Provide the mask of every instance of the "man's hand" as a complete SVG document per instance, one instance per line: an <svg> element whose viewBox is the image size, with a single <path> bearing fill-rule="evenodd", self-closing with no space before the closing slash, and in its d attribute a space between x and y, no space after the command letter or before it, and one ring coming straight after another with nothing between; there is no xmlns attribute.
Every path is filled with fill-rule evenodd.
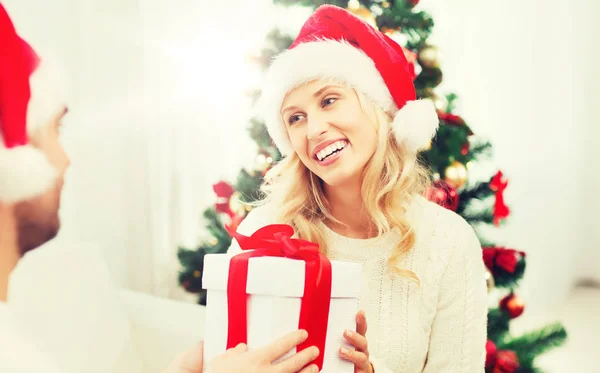
<svg viewBox="0 0 600 373"><path fill-rule="evenodd" d="M245 344L241 344L227 351L207 364L206 373L229 373L233 372L256 373L318 373L317 365L306 366L318 356L319 352L318 348L313 346L291 356L280 362L272 363L301 343L305 341L308 335L306 331L300 330L291 333L264 347L250 352ZM197 346L180 354L162 373L202 373L203 367L203 341Z"/></svg>
<svg viewBox="0 0 600 373"><path fill-rule="evenodd" d="M229 350L208 364L206 373L228 373L233 372L256 373L317 373L318 369L316 365L312 365L304 368L303 367L312 361L318 356L319 352L318 348L313 346L291 356L280 362L272 363L301 343L307 338L308 334L303 329L289 334L281 338L277 341L257 350L249 351L245 344L241 344Z"/></svg>
<svg viewBox="0 0 600 373"><path fill-rule="evenodd" d="M162 373L202 373L203 367L203 361L204 345L201 341L200 344L182 353L175 358L167 368L162 371Z"/></svg>

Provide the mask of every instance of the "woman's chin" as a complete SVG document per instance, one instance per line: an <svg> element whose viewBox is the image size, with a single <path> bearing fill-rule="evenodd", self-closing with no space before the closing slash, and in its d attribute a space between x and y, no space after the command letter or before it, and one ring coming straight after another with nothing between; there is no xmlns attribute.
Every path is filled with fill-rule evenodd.
<svg viewBox="0 0 600 373"><path fill-rule="evenodd" d="M332 170L331 172L323 173L320 175L318 175L327 187L333 188L337 188L344 187L352 185L360 185L360 177L347 172L344 170Z"/></svg>

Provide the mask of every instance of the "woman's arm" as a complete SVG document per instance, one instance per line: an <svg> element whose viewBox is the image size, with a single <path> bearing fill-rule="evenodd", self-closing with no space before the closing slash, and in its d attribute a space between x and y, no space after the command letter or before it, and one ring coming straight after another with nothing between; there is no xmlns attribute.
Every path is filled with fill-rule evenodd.
<svg viewBox="0 0 600 373"><path fill-rule="evenodd" d="M472 228L465 222L459 230L458 243L441 279L436 315L433 322L427 359L423 373L463 373L484 372L485 358L485 346L487 335L487 292L484 277L484 267L481 246Z"/></svg>

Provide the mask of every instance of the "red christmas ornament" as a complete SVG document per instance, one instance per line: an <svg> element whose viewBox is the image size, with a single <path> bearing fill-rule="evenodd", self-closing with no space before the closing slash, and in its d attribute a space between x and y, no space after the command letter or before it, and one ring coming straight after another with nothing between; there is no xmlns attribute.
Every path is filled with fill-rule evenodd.
<svg viewBox="0 0 600 373"><path fill-rule="evenodd" d="M494 342L490 340L487 340L486 345L486 359L485 366L486 368L490 368L494 366L496 362L497 352L497 348Z"/></svg>
<svg viewBox="0 0 600 373"><path fill-rule="evenodd" d="M511 319L513 319L519 316L523 313L525 306L521 299L513 293L509 294L500 301L500 308L509 314Z"/></svg>
<svg viewBox="0 0 600 373"><path fill-rule="evenodd" d="M466 122L460 116L450 113L439 111L438 114L439 119L445 123L447 125L459 127L465 127L468 131L468 136L472 135L474 134L471 129L467 126Z"/></svg>
<svg viewBox="0 0 600 373"><path fill-rule="evenodd" d="M465 126L466 124L464 120L459 116L451 113L441 112L437 114L442 121L446 122L446 124L456 126Z"/></svg>
<svg viewBox="0 0 600 373"><path fill-rule="evenodd" d="M463 146L461 149L461 154L465 156L467 155L470 149L470 143L467 141Z"/></svg>
<svg viewBox="0 0 600 373"><path fill-rule="evenodd" d="M213 190L217 196L217 201L215 204L215 208L217 212L227 214L231 216L233 213L231 210L229 205L230 199L233 194L236 190L230 184L224 181L220 181L213 185Z"/></svg>
<svg viewBox="0 0 600 373"><path fill-rule="evenodd" d="M500 269L511 274L515 273L518 262L520 259L526 256L525 252L509 249L502 247L483 247L483 259L486 266L493 274L497 274Z"/></svg>
<svg viewBox="0 0 600 373"><path fill-rule="evenodd" d="M433 183L432 187L428 189L425 193L425 197L429 200L438 204L450 210L454 211L458 208L459 202L459 197L456 189L443 180L438 180Z"/></svg>
<svg viewBox="0 0 600 373"><path fill-rule="evenodd" d="M411 8L416 6L419 2L421 0L407 0L407 2L411 7Z"/></svg>
<svg viewBox="0 0 600 373"><path fill-rule="evenodd" d="M502 350L497 353L496 361L496 365L494 367L493 373L515 373L520 366L517 355L514 351L506 350Z"/></svg>
<svg viewBox="0 0 600 373"><path fill-rule="evenodd" d="M494 224L499 225L502 220L508 217L510 212L504 201L504 190L506 189L508 182L503 176L503 172L498 171L496 175L491 179L490 184L490 189L495 192L496 198L493 214L494 216Z"/></svg>

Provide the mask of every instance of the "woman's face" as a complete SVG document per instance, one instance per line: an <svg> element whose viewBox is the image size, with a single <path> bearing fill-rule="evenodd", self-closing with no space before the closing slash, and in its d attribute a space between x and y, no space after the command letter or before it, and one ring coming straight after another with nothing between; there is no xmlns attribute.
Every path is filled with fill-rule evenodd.
<svg viewBox="0 0 600 373"><path fill-rule="evenodd" d="M307 168L330 186L341 186L359 181L363 169L375 152L377 144L377 129L373 126L375 113L365 113L354 90L339 84L317 80L294 89L287 94L281 106L281 114L294 150Z"/></svg>

